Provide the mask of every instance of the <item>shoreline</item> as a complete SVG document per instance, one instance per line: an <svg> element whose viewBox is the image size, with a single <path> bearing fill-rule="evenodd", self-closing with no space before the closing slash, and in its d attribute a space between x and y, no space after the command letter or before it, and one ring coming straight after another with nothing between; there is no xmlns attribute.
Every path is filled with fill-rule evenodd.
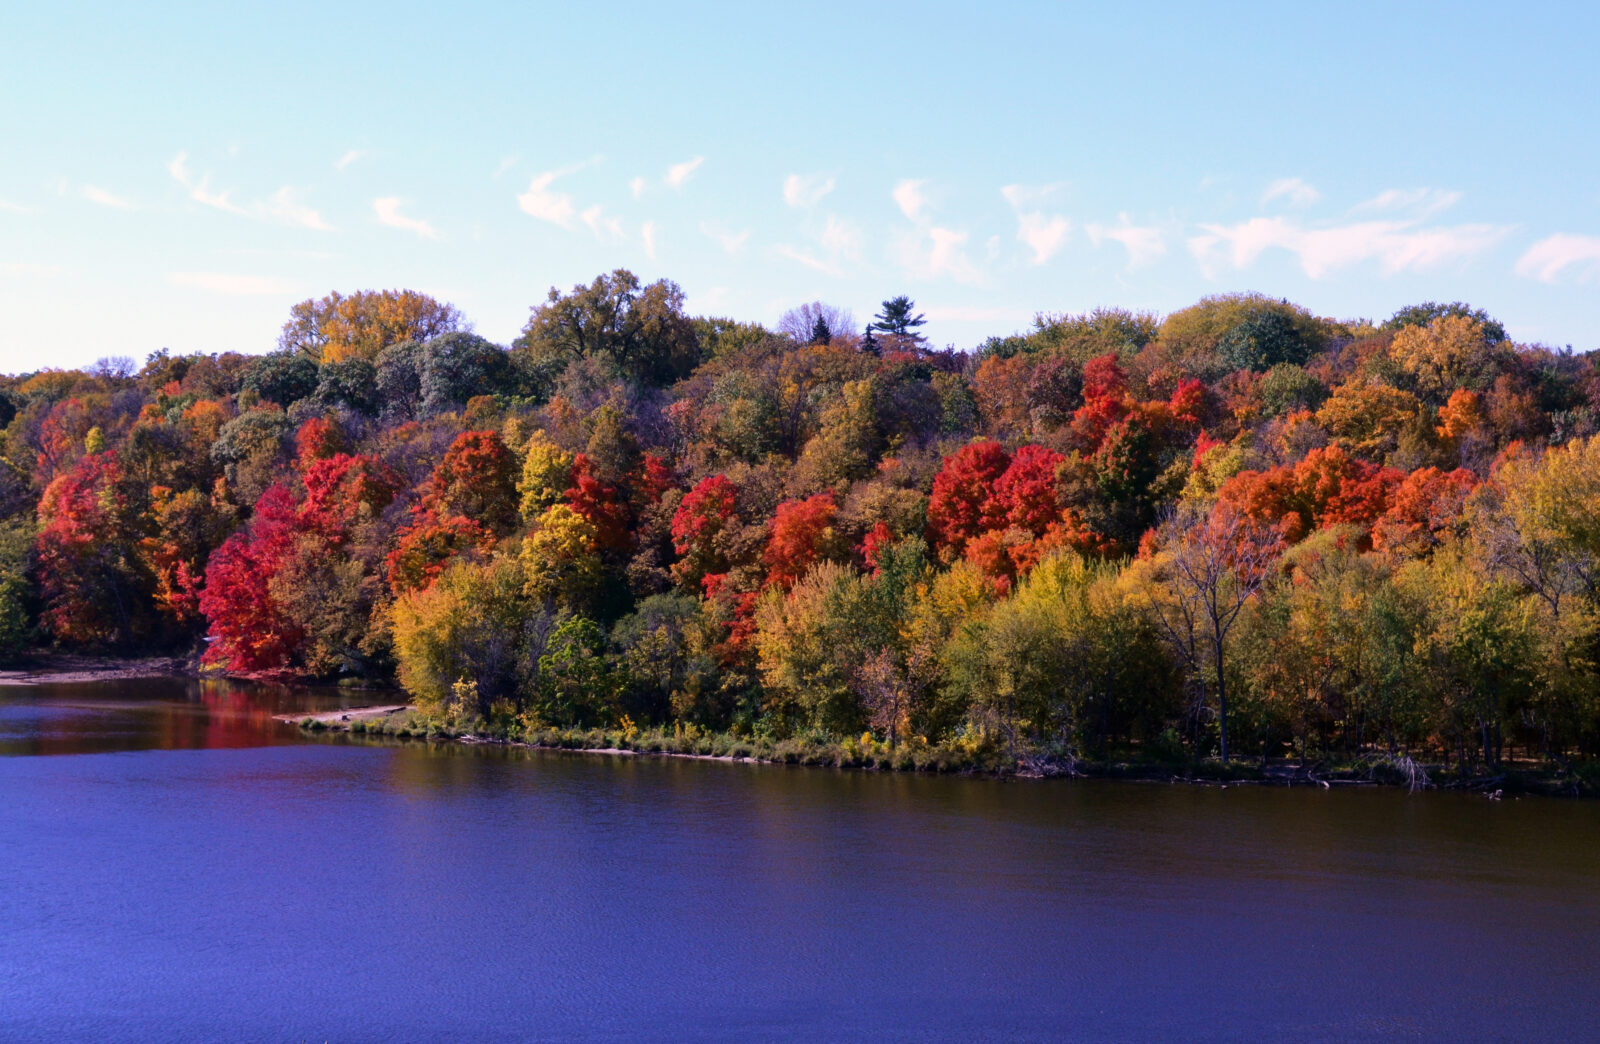
<svg viewBox="0 0 1600 1044"><path fill-rule="evenodd" d="M0 686L29 686L124 680L163 677L195 677L196 672L187 658L174 656L125 658L49 653L26 656L13 665L0 669Z"/></svg>
<svg viewBox="0 0 1600 1044"><path fill-rule="evenodd" d="M1379 787L1472 793L1490 800L1525 795L1577 798L1600 798L1600 778L1567 774L1552 766L1516 765L1465 775L1436 764L1402 763L1376 756L1343 764L1282 762L1194 760L1178 763L1151 760L1095 761L1020 760L1007 765L996 751L960 751L928 747L890 752L875 744L863 749L855 740L826 743L762 740L701 732L621 732L600 729L540 730L531 736L450 726L418 716L413 706L389 704L308 714L276 715L277 720L298 726L302 732L436 744L485 746L618 757L651 757L752 764L785 765L1008 780L1083 779L1207 786L1292 786L1331 789Z"/></svg>

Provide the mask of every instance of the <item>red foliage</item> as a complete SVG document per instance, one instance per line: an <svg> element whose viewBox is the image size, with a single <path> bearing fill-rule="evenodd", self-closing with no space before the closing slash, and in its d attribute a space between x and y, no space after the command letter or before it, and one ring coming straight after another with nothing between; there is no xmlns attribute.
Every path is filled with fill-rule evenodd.
<svg viewBox="0 0 1600 1044"><path fill-rule="evenodd" d="M727 573L707 574L702 579L702 588L712 614L726 629L726 636L723 641L713 644L710 653L724 667L740 664L748 661L752 652L751 641L756 633L755 609L759 594L753 591L737 592L728 582Z"/></svg>
<svg viewBox="0 0 1600 1044"><path fill-rule="evenodd" d="M1190 378L1180 381L1167 404L1173 418L1182 424L1198 424L1204 407L1206 392L1204 384L1197 379Z"/></svg>
<svg viewBox="0 0 1600 1044"><path fill-rule="evenodd" d="M306 635L272 598L269 586L302 535L317 537L330 552L346 545L355 526L374 518L391 502L403 483L397 474L377 458L339 453L309 463L301 475L305 495L298 502L286 484L273 484L257 501L250 524L228 538L210 557L199 607L209 620L213 640L205 659L237 673L288 669Z"/></svg>
<svg viewBox="0 0 1600 1044"><path fill-rule="evenodd" d="M329 418L313 417L304 422L297 431L295 438L297 460L300 467L304 468L314 461L330 457L347 450L347 443L342 429Z"/></svg>
<svg viewBox="0 0 1600 1044"><path fill-rule="evenodd" d="M306 494L297 511L297 520L301 529L319 534L336 548L348 538L350 528L360 520L373 518L390 504L403 485L402 479L382 461L372 457L338 454L311 462L301 475Z"/></svg>
<svg viewBox="0 0 1600 1044"><path fill-rule="evenodd" d="M233 672L247 672L284 669L304 639L304 632L285 615L270 595L269 584L294 546L298 526L293 493L282 483L269 487L258 500L252 520L245 528L233 534L211 555L206 568L206 583L200 597L200 607L210 621L212 642L205 654L205 662L219 664Z"/></svg>
<svg viewBox="0 0 1600 1044"><path fill-rule="evenodd" d="M896 540L887 522L879 520L864 537L859 549L862 560L874 574L878 573L881 553Z"/></svg>
<svg viewBox="0 0 1600 1044"><path fill-rule="evenodd" d="M516 461L496 431L466 431L455 438L421 491L423 508L441 517L464 516L501 537L515 529L518 517L518 500L516 488Z"/></svg>
<svg viewBox="0 0 1600 1044"><path fill-rule="evenodd" d="M630 514L625 504L620 501L615 487L603 483L595 476L592 463L584 453L575 456L572 468L572 486L565 493L569 505L596 529L596 545L602 549L621 550L628 548L631 538Z"/></svg>
<svg viewBox="0 0 1600 1044"><path fill-rule="evenodd" d="M1098 448L1109 430L1127 411L1130 404L1125 374L1118 363L1114 352L1090 360L1084 365L1083 378L1084 403L1074 414L1070 428L1073 438L1087 451L1091 452Z"/></svg>
<svg viewBox="0 0 1600 1044"><path fill-rule="evenodd" d="M1202 429L1197 439L1194 448L1193 466L1198 467L1206 453L1216 447L1224 444L1221 440L1214 438Z"/></svg>
<svg viewBox="0 0 1600 1044"><path fill-rule="evenodd" d="M764 558L769 568L769 581L788 590L825 552L837 511L837 505L832 493L821 493L802 500L784 501L776 510Z"/></svg>
<svg viewBox="0 0 1600 1044"><path fill-rule="evenodd" d="M724 476L719 474L702 480L685 495L674 515L671 528L675 551L682 556L690 555L708 544L735 514L737 499L737 488Z"/></svg>
<svg viewBox="0 0 1600 1044"><path fill-rule="evenodd" d="M83 456L49 483L39 503L38 516L42 526L35 542L39 583L45 606L41 619L55 636L73 642L99 642L127 636L131 591L123 591L125 503L118 487L123 473L113 452Z"/></svg>
<svg viewBox="0 0 1600 1044"><path fill-rule="evenodd" d="M671 467L662 458L650 453L644 453L634 487L636 500L642 506L654 505L669 490L677 485L676 477Z"/></svg>
<svg viewBox="0 0 1600 1044"><path fill-rule="evenodd" d="M1036 445L1026 445L1019 448L1005 472L995 481L993 489L994 504L986 513L989 517L1003 518L1005 524L1023 529L1035 536L1040 536L1062 516L1057 500L1057 469L1063 459L1061 453Z"/></svg>
<svg viewBox="0 0 1600 1044"><path fill-rule="evenodd" d="M928 507L928 538L934 548L949 548L958 554L972 538L1002 522L996 513L998 506L992 504L991 487L1010 465L1011 458L1000 444L986 439L967 444L946 460L934 481Z"/></svg>
<svg viewBox="0 0 1600 1044"><path fill-rule="evenodd" d="M1467 497L1478 485L1478 478L1470 471L1459 469L1446 473L1432 466L1410 473L1393 491L1388 509L1373 528L1373 546L1380 550L1405 550L1415 554L1426 553L1438 544L1444 531L1460 517Z"/></svg>
<svg viewBox="0 0 1600 1044"><path fill-rule="evenodd" d="M389 586L396 595L430 586L450 561L459 556L470 554L487 555L494 547L495 535L477 522L460 515L443 518L425 511L399 533L396 545L386 558Z"/></svg>
<svg viewBox="0 0 1600 1044"><path fill-rule="evenodd" d="M1219 502L1228 504L1249 518L1279 525L1286 541L1299 541L1316 528L1347 524L1367 529L1386 511L1392 492L1405 476L1396 469L1382 468L1362 459L1351 456L1337 445L1313 450L1299 464L1270 469L1264 472L1244 471L1230 479L1219 492Z"/></svg>

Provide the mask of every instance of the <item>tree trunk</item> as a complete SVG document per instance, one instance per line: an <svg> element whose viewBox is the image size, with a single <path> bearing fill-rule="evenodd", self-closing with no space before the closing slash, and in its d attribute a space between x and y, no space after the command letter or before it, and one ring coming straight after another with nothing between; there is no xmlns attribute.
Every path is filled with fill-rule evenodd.
<svg viewBox="0 0 1600 1044"><path fill-rule="evenodd" d="M1220 637L1215 643L1215 657L1217 689L1219 696L1220 756L1224 764L1229 760L1228 739L1227 697L1225 683L1223 659L1223 645Z"/></svg>

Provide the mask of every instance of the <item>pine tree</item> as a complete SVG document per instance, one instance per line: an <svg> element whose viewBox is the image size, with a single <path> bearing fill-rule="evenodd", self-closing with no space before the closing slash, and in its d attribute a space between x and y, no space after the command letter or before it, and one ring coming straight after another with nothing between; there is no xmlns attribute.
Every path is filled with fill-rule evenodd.
<svg viewBox="0 0 1600 1044"><path fill-rule="evenodd" d="M811 343L825 345L832 341L832 333L824 316L818 315L812 330Z"/></svg>
<svg viewBox="0 0 1600 1044"><path fill-rule="evenodd" d="M901 295L884 301L882 311L875 316L874 326L881 331L901 337L906 337L920 343L926 338L917 330L926 322L924 315L920 314L913 315L914 302L907 296Z"/></svg>

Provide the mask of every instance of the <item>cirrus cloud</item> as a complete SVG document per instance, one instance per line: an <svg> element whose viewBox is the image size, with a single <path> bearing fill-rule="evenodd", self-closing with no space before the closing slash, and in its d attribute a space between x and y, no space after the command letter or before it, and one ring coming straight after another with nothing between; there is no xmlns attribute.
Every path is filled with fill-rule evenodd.
<svg viewBox="0 0 1600 1044"><path fill-rule="evenodd" d="M373 208L379 222L386 226L414 233L423 238L430 239L440 238L436 230L425 220L409 217L400 213L400 208L403 202L400 197L383 197L373 200Z"/></svg>
<svg viewBox="0 0 1600 1044"><path fill-rule="evenodd" d="M1209 277L1215 275L1225 264L1239 270L1251 266L1263 252L1277 248L1295 255L1307 277L1319 279L1336 270L1374 260L1385 276L1404 271L1422 271L1452 262L1463 262L1495 245L1510 231L1509 227L1480 224L1428 227L1415 220L1374 220L1338 225L1308 227L1283 217L1259 217L1231 225L1201 224L1201 233L1188 239L1189 250Z"/></svg>
<svg viewBox="0 0 1600 1044"><path fill-rule="evenodd" d="M835 189L835 179L819 174L790 174L785 178L782 191L785 203L792 208L804 208L813 206Z"/></svg>
<svg viewBox="0 0 1600 1044"><path fill-rule="evenodd" d="M1554 284L1565 271L1573 269L1578 282L1600 277L1600 236L1565 234L1555 234L1542 239L1529 248L1516 263L1515 270L1518 275Z"/></svg>

